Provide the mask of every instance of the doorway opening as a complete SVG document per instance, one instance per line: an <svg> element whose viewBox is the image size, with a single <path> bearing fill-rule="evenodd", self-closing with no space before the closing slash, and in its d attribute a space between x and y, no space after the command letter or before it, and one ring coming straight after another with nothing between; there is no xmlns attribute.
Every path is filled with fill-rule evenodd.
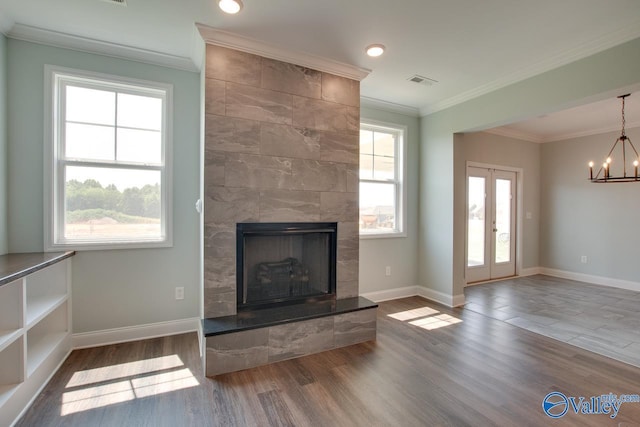
<svg viewBox="0 0 640 427"><path fill-rule="evenodd" d="M512 168L496 166L471 165L467 164L466 199L466 280L467 284L515 276L517 271L518 224L519 220L518 203L519 180L521 173Z"/></svg>

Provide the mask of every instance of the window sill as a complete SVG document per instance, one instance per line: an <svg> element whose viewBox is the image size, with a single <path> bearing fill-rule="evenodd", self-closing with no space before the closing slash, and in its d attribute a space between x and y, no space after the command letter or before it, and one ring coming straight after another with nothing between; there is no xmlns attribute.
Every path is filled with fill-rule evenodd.
<svg viewBox="0 0 640 427"><path fill-rule="evenodd" d="M47 245L44 251L48 252L66 250L84 251L99 250L116 250L139 249L168 248L173 246L173 242L168 239L161 241L150 241L146 242L142 241L130 242L117 242L109 243L105 242L95 243L85 243L75 242L71 243Z"/></svg>
<svg viewBox="0 0 640 427"><path fill-rule="evenodd" d="M408 233L404 232L397 232L395 233L381 233L373 234L375 233L369 234L359 234L359 238L362 240L386 239L399 238L406 238Z"/></svg>

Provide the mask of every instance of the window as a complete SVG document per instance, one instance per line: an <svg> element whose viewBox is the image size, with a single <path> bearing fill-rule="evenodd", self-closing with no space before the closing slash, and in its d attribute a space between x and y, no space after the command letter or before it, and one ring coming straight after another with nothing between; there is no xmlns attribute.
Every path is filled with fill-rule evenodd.
<svg viewBox="0 0 640 427"><path fill-rule="evenodd" d="M403 176L404 136L405 132L403 128L393 127L369 123L361 123L360 130L360 216L359 220L360 236L391 237L404 236L404 201Z"/></svg>
<svg viewBox="0 0 640 427"><path fill-rule="evenodd" d="M170 85L126 79L48 66L46 70L46 86L49 99L46 103L47 136L45 140L45 218L46 246L48 250L68 248L101 249L171 246L171 221L170 130L172 89Z"/></svg>

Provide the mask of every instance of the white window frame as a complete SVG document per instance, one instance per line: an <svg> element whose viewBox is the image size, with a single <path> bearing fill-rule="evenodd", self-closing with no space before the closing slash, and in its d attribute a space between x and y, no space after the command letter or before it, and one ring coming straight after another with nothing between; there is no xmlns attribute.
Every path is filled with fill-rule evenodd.
<svg viewBox="0 0 640 427"><path fill-rule="evenodd" d="M394 180L359 179L359 183L365 182L378 183L382 182L389 183L394 183L396 186L396 228L392 231L387 231L359 233L360 239L400 238L407 237L406 224L407 224L406 207L407 194L406 187L406 170L405 165L407 149L406 139L407 137L407 127L402 125L369 119L363 119L360 124L360 129L392 133L396 135L396 142L394 155L396 176Z"/></svg>
<svg viewBox="0 0 640 427"><path fill-rule="evenodd" d="M173 247L172 194L172 184L173 86L169 84L129 78L106 74L60 67L45 64L44 141L44 239L45 251L69 250L96 250ZM63 143L61 134L60 113L64 107L60 98L60 88L67 83L76 83L80 86L113 89L123 92L139 94L147 93L163 98L162 151L162 159L160 165L150 165L131 162L115 161L84 161L64 159L61 155ZM80 166L90 166L111 167L115 169L156 170L161 173L161 235L159 239L130 238L106 239L66 240L63 235L64 217L64 164L72 164Z"/></svg>

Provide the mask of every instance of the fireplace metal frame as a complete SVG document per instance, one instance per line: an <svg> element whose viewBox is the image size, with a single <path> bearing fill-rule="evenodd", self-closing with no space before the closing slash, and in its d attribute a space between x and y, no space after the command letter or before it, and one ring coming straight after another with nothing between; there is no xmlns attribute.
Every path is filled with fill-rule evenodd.
<svg viewBox="0 0 640 427"><path fill-rule="evenodd" d="M289 222L285 223L236 223L236 285L237 311L248 311L263 308L275 307L280 305L300 303L312 301L336 299L337 236L337 222ZM244 303L244 237L248 235L253 236L282 236L306 234L310 233L327 233L329 240L329 258L328 262L329 282L329 292L326 294L310 296L281 298L272 300L266 303Z"/></svg>

